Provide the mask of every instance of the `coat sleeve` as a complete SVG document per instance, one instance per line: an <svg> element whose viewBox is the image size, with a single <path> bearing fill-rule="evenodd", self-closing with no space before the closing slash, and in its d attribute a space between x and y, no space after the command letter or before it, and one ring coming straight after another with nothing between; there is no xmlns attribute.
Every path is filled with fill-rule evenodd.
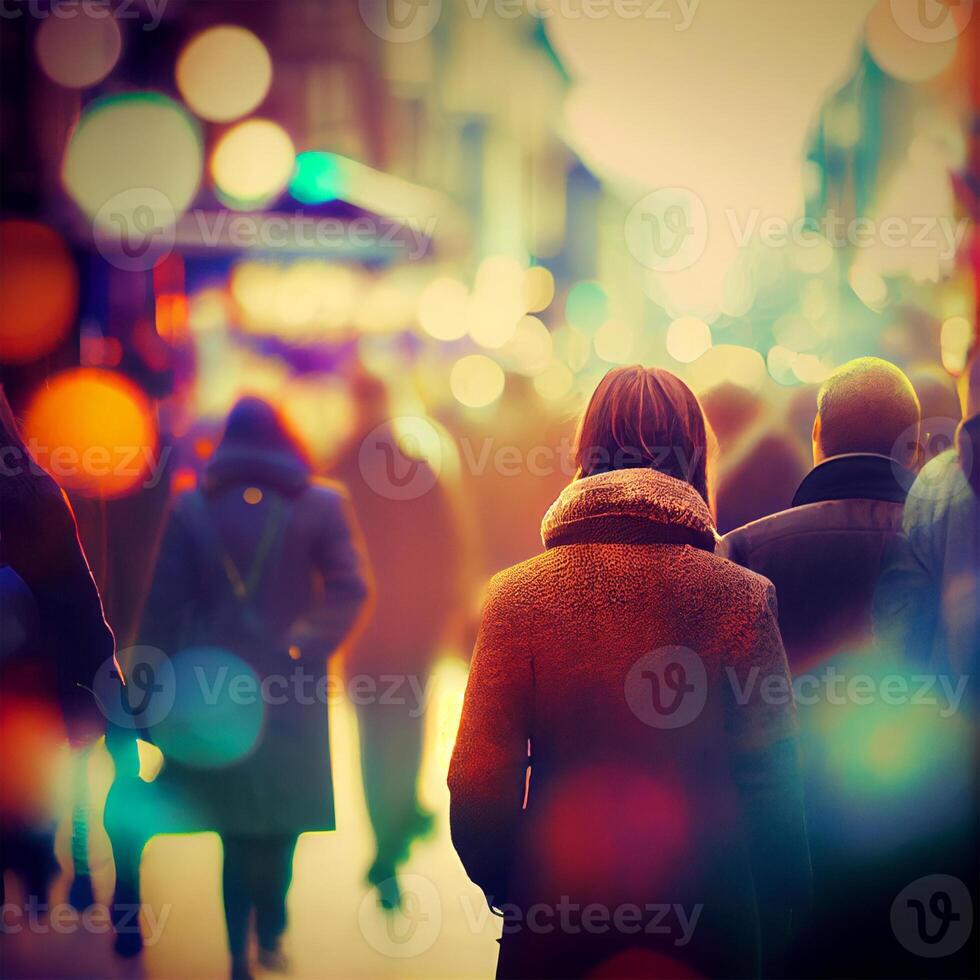
<svg viewBox="0 0 980 980"><path fill-rule="evenodd" d="M43 578L28 583L34 593L41 618L54 628L59 662L59 692L69 738L74 745L85 744L104 732L105 721L91 692L99 668L114 655L115 641L104 615L101 599L79 539L73 512L66 495L52 494L47 516L49 528L43 536L49 544L45 557Z"/></svg>
<svg viewBox="0 0 980 980"><path fill-rule="evenodd" d="M320 601L292 630L289 641L307 653L328 656L353 635L369 613L373 591L372 578L362 536L346 492L338 487L320 490L323 495L322 513L313 541L313 561L325 587Z"/></svg>
<svg viewBox="0 0 980 980"><path fill-rule="evenodd" d="M807 907L811 893L811 871L805 821L796 716L791 677L778 626L775 589L769 582L751 629L749 654L735 667L738 682L724 685L729 696L728 727L733 775L740 802L742 820L759 903L795 907Z"/></svg>
<svg viewBox="0 0 980 980"><path fill-rule="evenodd" d="M450 823L453 842L469 877L483 889L491 906L500 906L508 895L508 882L524 801L532 726L534 676L532 659L521 641L522 631L508 614L507 602L492 590L483 614L468 679L459 729L448 775L450 795Z"/></svg>
<svg viewBox="0 0 980 980"><path fill-rule="evenodd" d="M887 653L907 663L923 665L930 663L940 618L941 594L941 575L936 568L934 539L945 529L929 516L921 516L914 497L905 505L904 534L890 543L882 561L882 572L876 586L873 607L873 627L876 644Z"/></svg>

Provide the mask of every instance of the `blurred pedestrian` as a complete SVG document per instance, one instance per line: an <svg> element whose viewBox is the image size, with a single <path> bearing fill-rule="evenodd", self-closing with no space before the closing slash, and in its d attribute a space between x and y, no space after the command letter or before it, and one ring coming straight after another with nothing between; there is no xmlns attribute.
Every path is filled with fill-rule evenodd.
<svg viewBox="0 0 980 980"><path fill-rule="evenodd" d="M775 585L781 632L795 681L807 692L830 674L875 676L881 661L873 649L872 606L880 574L900 539L903 508L913 478L919 444L920 406L911 382L899 368L877 357L862 357L838 367L820 387L812 430L813 469L802 479L789 508L726 533L719 548L729 559L768 578ZM840 767L845 750L859 759L868 749L881 720L875 704L856 705L865 723L855 726L850 706L833 707L822 697L801 706L808 825L815 882L815 915L811 931L801 938L797 959L789 971L812 976L876 975L874 964L897 946L888 921L893 879L873 849L853 842L853 823L876 824L881 848L889 825L900 821L904 799L882 792L871 804L863 798L864 786L849 792ZM892 866L899 867L899 848L887 851ZM834 935L833 943L816 941L822 935ZM909 724L906 715L899 715L899 727Z"/></svg>
<svg viewBox="0 0 980 980"><path fill-rule="evenodd" d="M417 433L404 425L401 434L391 416L385 386L380 380L363 373L354 380L354 394L358 417L353 436L337 456L330 473L348 488L374 572L376 602L371 620L345 659L345 675L357 711L364 795L376 842L376 852L366 878L378 891L383 908L394 909L402 902L396 870L406 859L413 840L430 832L434 816L419 803L417 784L424 752L425 710L428 704L430 673L453 623L461 621L468 601L465 548L455 504L446 477L427 459L426 452L440 452L438 431L424 419L416 419ZM424 437L435 443L422 446Z"/></svg>
<svg viewBox="0 0 980 980"><path fill-rule="evenodd" d="M33 460L22 439L9 403L0 387L0 667L0 881L8 867L22 874L27 898L46 903L49 884L59 869L54 850L59 774L59 752L66 739L76 749L91 745L105 730L105 718L91 693L97 673L114 655L114 637L104 618L101 600L79 540L72 510L65 494ZM93 896L86 867L77 867L71 897L85 907Z"/></svg>
<svg viewBox="0 0 980 980"><path fill-rule="evenodd" d="M577 476L550 508L541 526L545 552L494 577L480 628L449 776L453 841L468 873L504 918L499 977L666 976L752 976L758 968L760 921L765 949L771 956L809 897L809 868L797 765L793 697L765 701L749 675L788 690L788 670L776 620L774 590L767 581L715 556L715 529L707 502L706 430L701 408L691 391L670 372L636 366L612 370L602 379L581 421L576 446Z"/></svg>
<svg viewBox="0 0 980 980"><path fill-rule="evenodd" d="M178 497L166 526L141 627L141 643L166 653L171 673L158 671L155 686L146 684L146 664L130 670L135 697L153 690L155 697L173 695L173 706L159 713L147 698L135 714L164 754L165 766L157 781L117 780L106 805L106 819L117 861L116 922L138 902L139 857L148 838L159 832L217 830L224 847L223 892L233 977L248 977L248 921L254 909L260 961L269 970L286 967L281 945L295 846L300 833L335 829L326 704L327 658L349 637L366 605L369 578L354 519L343 488L314 481L301 447L268 403L245 397L232 410L222 439L206 469L202 487ZM138 953L140 937L120 931L117 945L122 953Z"/></svg>

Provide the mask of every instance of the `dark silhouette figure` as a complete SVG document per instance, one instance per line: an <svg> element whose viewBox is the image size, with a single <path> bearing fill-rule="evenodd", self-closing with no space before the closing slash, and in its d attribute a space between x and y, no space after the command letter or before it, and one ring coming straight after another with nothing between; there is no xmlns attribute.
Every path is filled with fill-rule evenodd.
<svg viewBox="0 0 980 980"><path fill-rule="evenodd" d="M363 785L377 850L366 879L377 888L383 905L391 909L401 903L396 873L414 839L430 831L434 818L417 801L417 781L422 758L429 674L452 619L458 616L465 600L461 530L446 481L425 459L422 447L408 445L395 434L383 382L362 374L354 383L359 420L354 436L339 454L330 472L348 488L372 564L377 598L373 617L346 658L345 673L358 720Z"/></svg>
<svg viewBox="0 0 980 980"><path fill-rule="evenodd" d="M221 835L224 848L224 901L234 976L247 976L248 915L255 910L261 962L266 966L282 966L280 939L286 925L285 900L291 877L293 851L299 833L335 829L329 753L326 660L354 630L369 593L368 574L352 513L342 488L313 481L303 453L269 404L249 397L233 408L222 440L207 467L202 487L177 498L166 526L141 629L141 643L166 652L169 662L123 664L137 721L162 751L167 764L152 785L133 779L116 781L106 805L106 819L117 861L117 918L138 899L139 857L153 833L213 829ZM138 935L119 933L123 953L139 951Z"/></svg>
<svg viewBox="0 0 980 980"><path fill-rule="evenodd" d="M105 729L105 719L91 692L97 673L114 654L114 640L103 614L102 604L78 537L72 510L64 493L32 460L20 436L10 406L0 388L0 690L0 882L5 869L13 868L23 876L28 896L45 903L49 884L59 868L54 853L55 815L49 812L48 803L56 773L54 753L66 737L74 748L90 745ZM91 885L82 868L77 868L72 896L85 906L91 901Z"/></svg>
<svg viewBox="0 0 980 980"><path fill-rule="evenodd" d="M881 975L890 952L899 949L888 918L892 899L902 885L898 845L884 845L889 824L894 824L901 801L884 791L874 798L846 783L840 753L833 748L848 725L865 720L848 747L857 756L867 752L881 718L881 703L834 704L821 681L836 672L847 679L880 671L882 657L873 647L872 610L879 578L901 540L902 515L918 454L920 409L916 394L906 374L887 361L867 356L841 365L820 387L812 433L814 467L796 490L791 508L748 524L725 535L719 548L728 558L768 578L776 587L780 628L790 665L805 700L799 707L802 725L808 825L815 884L813 929L800 940L798 955L789 972L810 976ZM855 843L855 823L871 828L876 822L882 838L873 846ZM903 726L912 723L904 714L898 719ZM834 942L818 941L831 934Z"/></svg>
<svg viewBox="0 0 980 980"><path fill-rule="evenodd" d="M707 505L706 427L697 399L683 383L667 371L635 367L612 370L600 383L580 424L575 455L579 473L543 518L544 552L494 577L483 615L449 775L452 838L466 870L505 919L498 968L499 977L664 976L751 976L757 971L759 921L769 956L785 938L794 910L808 904L809 870L788 670L776 620L774 591L767 581L714 555L715 528ZM783 698L765 700L749 677L783 688Z"/></svg>
<svg viewBox="0 0 980 980"><path fill-rule="evenodd" d="M791 429L785 425L772 421L771 413L762 397L727 381L704 394L704 412L718 443L718 465L714 483L714 502L718 531L725 533L752 520L766 516L789 506L795 489L806 472L806 460Z"/></svg>

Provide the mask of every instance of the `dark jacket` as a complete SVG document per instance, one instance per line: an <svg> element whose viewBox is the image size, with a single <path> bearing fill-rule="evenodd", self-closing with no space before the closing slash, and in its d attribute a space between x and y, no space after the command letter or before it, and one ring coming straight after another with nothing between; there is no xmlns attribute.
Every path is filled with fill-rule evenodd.
<svg viewBox="0 0 980 980"><path fill-rule="evenodd" d="M920 473L911 489L904 513L904 537L881 582L877 598L876 625L883 642L903 651L914 664L934 670L972 676L974 707L978 705L975 679L980 669L980 415L964 422L957 433L957 446L931 460Z"/></svg>
<svg viewBox="0 0 980 980"><path fill-rule="evenodd" d="M167 523L141 630L141 643L164 650L173 668L174 706L148 728L168 762L156 785L180 827L214 829L231 834L288 834L333 829L335 822L329 756L326 659L352 631L368 596L368 576L348 500L341 487L313 482L305 465L294 455L222 443L205 473L203 488L178 497ZM219 700L206 701L207 690L220 690ZM266 692L255 697L255 683L267 684ZM235 595L237 577L248 595ZM232 696L235 682L243 685L243 695Z"/></svg>
<svg viewBox="0 0 980 980"><path fill-rule="evenodd" d="M649 469L599 474L568 485L543 520L544 553L497 575L492 582L477 642L449 774L452 838L468 874L506 915L498 970L500 976L581 976L631 947L661 970L693 969L704 976L753 974L757 949L753 886L764 903L792 904L808 893L809 870L795 753L795 715L791 696L764 702L750 677L788 684L788 670L776 622L774 591L768 582L713 554L714 530L708 508L692 486ZM651 907L663 903L699 913L698 925L687 943L674 930L667 936L620 924L623 909L639 907L642 926L651 926ZM594 902L616 919L603 930L582 922ZM531 766L526 807L522 807L527 767Z"/></svg>
<svg viewBox="0 0 980 980"><path fill-rule="evenodd" d="M465 601L463 541L448 481L423 460L406 456L389 421L351 441L335 462L329 474L347 487L372 566L376 599L373 614L351 649L345 665L349 675L426 672L440 651L450 619L457 614Z"/></svg>
<svg viewBox="0 0 980 980"><path fill-rule="evenodd" d="M793 673L805 670L841 651L868 647L872 638L872 603L883 560L900 538L903 505L914 476L895 460L872 454L848 454L828 459L811 470L797 489L790 508L732 530L722 538L719 550L731 560L769 579L776 586L781 634Z"/></svg>
<svg viewBox="0 0 980 980"><path fill-rule="evenodd" d="M30 589L37 610L37 631L18 657L4 664L0 685L6 703L11 704L19 695L50 704L62 719L69 738L76 744L86 743L105 731L105 719L92 693L97 672L114 654L114 637L104 618L102 603L79 540L73 513L63 492L47 477L35 481L35 491L15 491L11 479L0 480L0 563L9 565Z"/></svg>

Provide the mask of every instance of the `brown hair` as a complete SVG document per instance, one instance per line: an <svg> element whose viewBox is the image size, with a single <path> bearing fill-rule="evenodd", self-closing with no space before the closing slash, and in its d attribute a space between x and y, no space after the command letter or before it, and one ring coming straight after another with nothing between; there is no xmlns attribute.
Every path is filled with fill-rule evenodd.
<svg viewBox="0 0 980 980"><path fill-rule="evenodd" d="M708 440L704 416L697 398L684 382L668 370L635 366L611 369L599 383L579 423L574 456L578 478L618 469L650 468L689 483L708 502L707 473Z"/></svg>

